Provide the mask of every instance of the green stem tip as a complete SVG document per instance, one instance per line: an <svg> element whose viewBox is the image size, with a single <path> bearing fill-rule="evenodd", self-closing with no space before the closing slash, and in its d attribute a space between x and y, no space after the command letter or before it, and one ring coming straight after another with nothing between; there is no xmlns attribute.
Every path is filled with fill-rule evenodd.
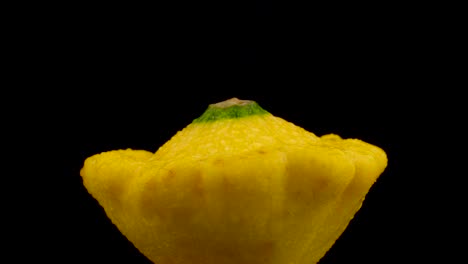
<svg viewBox="0 0 468 264"><path fill-rule="evenodd" d="M255 101L247 100L240 100L237 98L231 98L231 99L221 102L214 104L210 104L205 112L199 117L192 122L195 123L211 122L223 119L233 119L245 117L255 115L268 114L268 112L259 106Z"/></svg>

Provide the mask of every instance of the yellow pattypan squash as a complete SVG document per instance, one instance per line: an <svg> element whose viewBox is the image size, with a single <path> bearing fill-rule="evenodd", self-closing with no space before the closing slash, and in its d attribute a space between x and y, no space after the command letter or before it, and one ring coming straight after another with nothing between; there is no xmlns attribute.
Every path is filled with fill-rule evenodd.
<svg viewBox="0 0 468 264"><path fill-rule="evenodd" d="M361 206L366 194L387 165L387 157L382 149L357 139L343 139L333 134L320 137L280 118L274 116L263 109L255 101L233 99L210 105L202 115L174 136L154 153L132 149L109 151L89 157L85 162L81 172L84 184L89 192L102 206L110 219L127 238L148 258L156 264L304 264L317 263L332 246Z"/></svg>

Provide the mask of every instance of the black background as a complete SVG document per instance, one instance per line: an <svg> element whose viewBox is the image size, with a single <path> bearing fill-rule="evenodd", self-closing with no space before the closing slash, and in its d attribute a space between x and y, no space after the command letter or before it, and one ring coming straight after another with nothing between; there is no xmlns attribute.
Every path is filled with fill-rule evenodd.
<svg viewBox="0 0 468 264"><path fill-rule="evenodd" d="M19 260L29 257L47 260L51 263L149 263L108 220L102 209L83 187L79 173L85 159L94 154L114 149L131 148L154 151L204 111L208 105L234 97L254 100L271 113L317 134L335 133L347 138L358 138L383 148L388 153L388 167L370 191L363 206L345 232L320 263L396 263L435 258L440 248L435 220L448 207L439 201L432 188L440 184L436 175L423 171L431 162L431 149L441 143L434 141L429 149L425 142L436 135L441 125L433 121L442 108L459 106L440 94L440 88L432 89L445 80L438 68L445 52L436 52L439 39L437 13L425 14L425 6L393 5L308 5L261 0L248 2L194 3L175 2L156 6L140 6L116 3L37 6L27 8L33 14L16 34L16 59L10 68L21 67L29 72L15 79L23 104L29 106L18 123L27 127L19 137L39 144L29 156L39 161L30 181L32 189L40 192L18 210L27 212L26 245L34 245L32 254L16 254ZM15 243L23 246L24 240Z"/></svg>

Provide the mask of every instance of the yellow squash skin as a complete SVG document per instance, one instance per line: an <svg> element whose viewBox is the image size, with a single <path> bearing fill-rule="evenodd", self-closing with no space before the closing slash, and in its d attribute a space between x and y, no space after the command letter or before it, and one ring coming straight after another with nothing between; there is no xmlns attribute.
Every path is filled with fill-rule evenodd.
<svg viewBox="0 0 468 264"><path fill-rule="evenodd" d="M101 204L108 216L124 235L146 256L156 264L304 264L317 263L326 253L341 234L360 207L368 191L387 165L386 153L381 149L357 139L343 139L336 135L317 136L289 122L265 112L232 118L223 118L209 122L195 122L180 131L154 153L141 150L119 150L106 152L89 157L81 170L84 185L92 196ZM235 105L241 107L254 102L234 99L212 106L222 111Z"/></svg>

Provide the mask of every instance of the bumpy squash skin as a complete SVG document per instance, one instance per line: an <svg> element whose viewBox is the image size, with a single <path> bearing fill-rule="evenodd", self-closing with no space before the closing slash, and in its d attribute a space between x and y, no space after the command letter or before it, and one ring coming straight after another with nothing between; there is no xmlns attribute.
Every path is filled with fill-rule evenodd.
<svg viewBox="0 0 468 264"><path fill-rule="evenodd" d="M116 150L95 155L87 159L81 171L83 182L89 192L102 206L108 216L124 235L145 255L156 264L297 264L316 263L325 255L359 209L368 191L387 165L387 159L384 151L377 147L356 139L343 139L336 135L317 136L295 125L268 113L252 101L233 101L221 105L213 105L198 119L178 133L155 153L139 150Z"/></svg>

